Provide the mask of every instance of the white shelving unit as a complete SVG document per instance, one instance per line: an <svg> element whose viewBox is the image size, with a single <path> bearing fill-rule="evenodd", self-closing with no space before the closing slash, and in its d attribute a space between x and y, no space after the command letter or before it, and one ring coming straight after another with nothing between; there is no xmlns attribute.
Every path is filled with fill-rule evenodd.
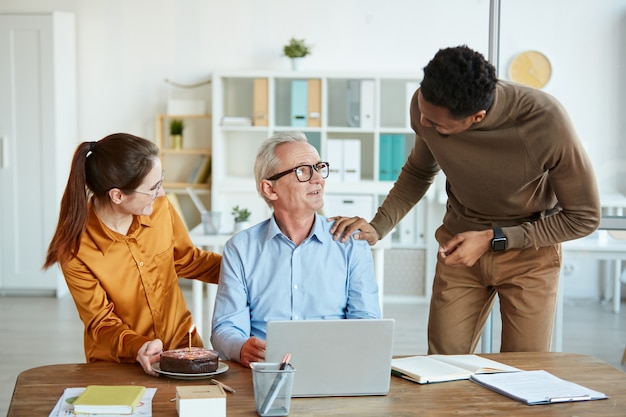
<svg viewBox="0 0 626 417"><path fill-rule="evenodd" d="M211 134L212 129L211 114L206 114L157 114L155 120L155 141L160 150L160 154L162 165L165 175L163 186L170 199L175 203L187 226L191 227L201 221L200 213L188 194L188 189L192 189L196 196L210 210L211 174L212 155ZM170 122L175 119L182 120L185 126L181 146L176 148L170 133Z"/></svg>
<svg viewBox="0 0 626 417"><path fill-rule="evenodd" d="M326 202L324 210L326 215L358 215L370 219L393 185L393 180L383 178L381 155L381 136L394 135L402 150L402 166L413 144L414 134L410 128L408 108L411 96L419 84L413 74L273 72L256 71L214 73L212 83L212 117L213 161L211 204L213 210L228 214L235 205L247 207L252 211L252 224L269 217L270 212L262 198L257 194L253 172L254 158L261 143L277 132L298 130L305 133L310 143L316 147L322 159L331 164L331 174L326 183ZM430 251L432 231L427 230L428 204L427 198L414 208L391 235L392 246ZM329 149L332 139L355 140L361 155L350 155L357 158L360 180L342 181L333 169L342 165L341 156ZM427 254L427 262L435 258ZM429 295L430 288L425 288L425 295ZM301 94L303 89L307 92L303 99ZM428 264L425 272L433 268ZM302 83L308 84L307 91Z"/></svg>
<svg viewBox="0 0 626 417"><path fill-rule="evenodd" d="M210 177L206 180L201 182L190 181L190 177L199 161L204 157L211 158L211 114L193 115L175 115L157 114L156 119L156 142L160 149L162 164L166 176L163 185L166 190L177 193L185 193L185 189L189 187L199 190L210 190L211 186ZM183 136L183 143L181 149L174 149L169 132L169 123L174 119L182 120L185 125L185 132Z"/></svg>

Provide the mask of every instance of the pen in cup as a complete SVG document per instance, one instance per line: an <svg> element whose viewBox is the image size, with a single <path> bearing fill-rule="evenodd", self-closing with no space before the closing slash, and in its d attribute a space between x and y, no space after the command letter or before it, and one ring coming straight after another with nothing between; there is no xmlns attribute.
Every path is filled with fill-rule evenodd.
<svg viewBox="0 0 626 417"><path fill-rule="evenodd" d="M280 389L284 383L285 379L285 374L278 374L274 380L268 392L264 402L261 408L261 413L266 414L268 413L277 396ZM284 370L288 367L292 367L289 363L291 357L291 353L287 353L282 360L279 366L279 370Z"/></svg>
<svg viewBox="0 0 626 417"><path fill-rule="evenodd" d="M291 353L287 353L282 360L279 368L280 370L284 370L285 368L288 364L291 358Z"/></svg>

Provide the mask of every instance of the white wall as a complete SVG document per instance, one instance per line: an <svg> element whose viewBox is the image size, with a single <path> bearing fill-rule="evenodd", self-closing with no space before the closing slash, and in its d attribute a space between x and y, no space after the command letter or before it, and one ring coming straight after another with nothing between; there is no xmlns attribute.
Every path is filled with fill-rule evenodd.
<svg viewBox="0 0 626 417"><path fill-rule="evenodd" d="M281 56L282 46L290 36L305 38L314 45L313 54L306 61L306 68L314 70L352 70L415 71L419 77L423 67L439 48L463 44L488 54L489 0L147 0L0 0L0 12L73 11L77 14L78 43L79 139L96 140L114 131L126 131L150 138L154 138L154 114L163 111L167 93L164 77L185 83L203 80L213 69L288 69L288 60ZM602 190L626 192L625 168L626 148L620 135L626 126L624 119L626 83L620 75L626 65L625 42L626 0L504 0L501 6L500 75L506 79L508 64L522 50L535 49L547 54L553 64L553 76L545 90L560 99L569 111L594 163Z"/></svg>
<svg viewBox="0 0 626 417"><path fill-rule="evenodd" d="M186 83L204 80L214 69L289 69L289 61L281 56L282 47L291 36L305 38L314 45L313 55L307 58L304 68L312 70L413 71L421 77L423 67L439 48L465 44L488 55L489 0L95 0L0 0L0 13L62 10L76 12L78 45L79 140L97 140L109 133L124 131L154 139L154 114L164 111L167 89L164 78ZM553 75L545 89L563 102L591 156L602 192L626 191L626 147L622 133L626 127L626 79L623 75L626 65L626 0L503 0L501 5L500 70L502 78L507 78L507 68L514 56L524 50L534 49L545 53L552 62Z"/></svg>
<svg viewBox="0 0 626 417"><path fill-rule="evenodd" d="M626 92L626 24L626 0L598 0L593 2L584 0L517 1L505 0L502 7L501 64L505 76L508 64L515 55L523 50L534 49L541 51L550 58L553 71L552 78L544 89L558 98L568 110L594 164L598 181L602 191L608 192L617 190L626 193L626 149L624 137L626 102L623 97Z"/></svg>
<svg viewBox="0 0 626 417"><path fill-rule="evenodd" d="M79 138L93 141L113 131L125 131L149 137L154 135L154 114L164 110L166 89L163 79L168 78L181 82L192 82L204 79L213 69L289 69L289 61L282 56L282 47L291 36L307 39L314 47L312 56L307 59L305 68L318 70L406 70L419 72L439 47L464 43L486 52L488 28L488 0L456 1L454 9L444 2L405 0L317 0L313 1L291 0L87 0L0 0L0 11L32 11L58 9L76 12L78 25L79 89Z"/></svg>

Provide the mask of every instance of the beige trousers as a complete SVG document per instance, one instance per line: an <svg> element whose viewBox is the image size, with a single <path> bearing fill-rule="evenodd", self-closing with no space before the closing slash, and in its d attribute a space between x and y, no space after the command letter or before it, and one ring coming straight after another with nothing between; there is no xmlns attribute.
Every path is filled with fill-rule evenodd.
<svg viewBox="0 0 626 417"><path fill-rule="evenodd" d="M501 352L512 351L522 352L550 350L561 261L561 244L548 247L485 253L473 267L449 267L438 260L433 284L428 327L428 354L465 354L474 352L486 320L498 294L502 321ZM445 242L453 236L441 226L436 233L437 242Z"/></svg>

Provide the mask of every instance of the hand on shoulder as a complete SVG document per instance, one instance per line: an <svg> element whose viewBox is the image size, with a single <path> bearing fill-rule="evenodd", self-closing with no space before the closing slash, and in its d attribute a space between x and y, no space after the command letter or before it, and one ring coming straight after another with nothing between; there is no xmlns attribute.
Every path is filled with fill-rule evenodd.
<svg viewBox="0 0 626 417"><path fill-rule="evenodd" d="M352 236L356 240L366 240L372 247L379 239L378 233L376 231L366 220L360 217L351 217L335 216L328 218L328 221L335 221L329 232L334 235L333 236L335 240L341 240L342 244L346 242L353 232L358 231Z"/></svg>

